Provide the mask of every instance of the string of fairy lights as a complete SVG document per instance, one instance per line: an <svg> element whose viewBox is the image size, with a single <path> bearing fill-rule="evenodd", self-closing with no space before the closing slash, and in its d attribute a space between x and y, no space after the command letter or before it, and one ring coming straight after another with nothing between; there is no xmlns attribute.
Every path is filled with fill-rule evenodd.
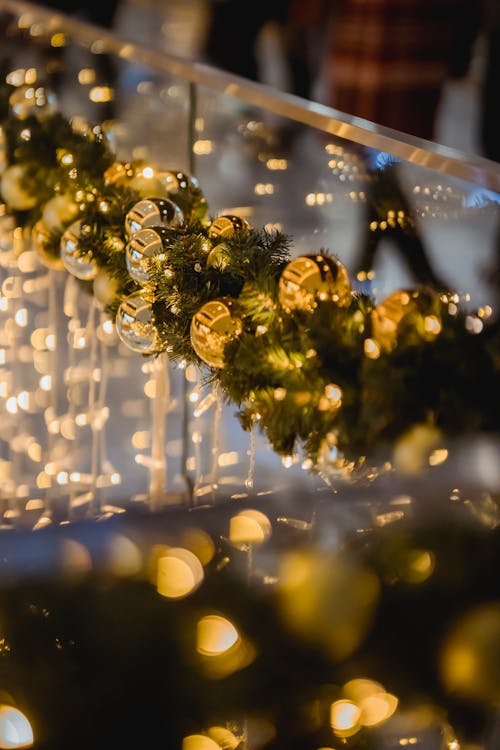
<svg viewBox="0 0 500 750"><path fill-rule="evenodd" d="M238 406L238 417L245 430L258 426L285 461L302 449L311 469L347 471L366 456L403 437L416 426L428 431L428 444L441 450L447 436L470 430L497 430L499 422L495 394L498 384L498 325L489 306L472 313L462 310L457 293L429 288L400 289L377 305L369 296L353 291L347 270L339 258L323 249L292 258L290 239L279 231L256 230L243 217L230 214L212 217L197 179L183 172L164 169L143 161L117 162L101 129L58 114L52 93L36 83L17 86L2 83L4 119L1 128L2 169L0 190L5 205L2 220L22 249L35 248L43 264L68 271L97 300L115 324L120 340L135 353L154 357L165 351L171 361L181 360L201 366L207 382L217 383L225 400ZM404 218L388 213L389 219L404 229Z"/></svg>

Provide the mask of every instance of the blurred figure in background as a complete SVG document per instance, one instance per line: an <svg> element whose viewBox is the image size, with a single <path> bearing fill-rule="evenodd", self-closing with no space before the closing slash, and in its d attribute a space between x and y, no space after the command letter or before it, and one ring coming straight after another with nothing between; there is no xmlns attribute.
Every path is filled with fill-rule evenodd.
<svg viewBox="0 0 500 750"><path fill-rule="evenodd" d="M324 58L321 69L321 97L324 103L343 112L423 139L432 140L435 132L436 116L444 85L450 77L461 78L467 73L481 20L480 6L469 0L335 0L329 25ZM383 238L392 241L416 282L444 290L448 286L433 267L422 239L410 200L406 197L398 176L398 161L383 169L369 169L371 177L367 191L360 251L354 271L358 273L372 271ZM407 225L404 231L398 226L388 232L374 232L369 228L384 218L387 207L402 211L407 218Z"/></svg>
<svg viewBox="0 0 500 750"><path fill-rule="evenodd" d="M324 103L339 110L397 130L429 140L433 138L436 113L444 84L449 76L463 76L467 71L473 44L480 25L480 5L470 0L334 0L322 70Z"/></svg>
<svg viewBox="0 0 500 750"><path fill-rule="evenodd" d="M291 93L310 99L317 72L314 62L316 49L312 49L316 38L323 28L322 20L329 15L328 10L330 3L326 0L257 0L253 3L246 0L211 0L209 27L207 31L204 54L208 62L216 67L255 81L263 82L263 62L260 55L259 39L264 30L272 25L278 37L287 73L286 89Z"/></svg>

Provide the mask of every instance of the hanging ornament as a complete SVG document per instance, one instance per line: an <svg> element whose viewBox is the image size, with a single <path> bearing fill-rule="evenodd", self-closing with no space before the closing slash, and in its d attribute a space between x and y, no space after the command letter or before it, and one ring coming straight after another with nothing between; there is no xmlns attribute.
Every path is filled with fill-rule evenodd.
<svg viewBox="0 0 500 750"><path fill-rule="evenodd" d="M224 271L227 267L230 261L230 256L229 249L226 243L220 243L211 249L207 257L206 264L207 268L214 268L219 271Z"/></svg>
<svg viewBox="0 0 500 750"><path fill-rule="evenodd" d="M160 226L168 228L179 228L185 219L181 210L172 200L151 197L140 200L127 212L125 219L125 229L127 234L131 236L136 232L143 228Z"/></svg>
<svg viewBox="0 0 500 750"><path fill-rule="evenodd" d="M23 85L14 90L9 99L10 108L15 117L20 120L24 120L31 116L35 116L40 121L47 119L52 116L57 112L56 94L43 86L34 84L36 85Z"/></svg>
<svg viewBox="0 0 500 750"><path fill-rule="evenodd" d="M114 162L104 173L104 181L106 185L111 185L126 186L138 192L141 197L160 198L168 198L167 191L162 181L157 177L157 173L154 167L143 160L139 159L127 162L121 161Z"/></svg>
<svg viewBox="0 0 500 750"><path fill-rule="evenodd" d="M6 168L2 175L0 189L4 201L11 210L29 210L35 206L37 202L37 197L33 193L26 190L25 185L28 179L26 167L20 164L15 164Z"/></svg>
<svg viewBox="0 0 500 750"><path fill-rule="evenodd" d="M0 125L0 177L8 166L8 146L4 128Z"/></svg>
<svg viewBox="0 0 500 750"><path fill-rule="evenodd" d="M74 220L78 214L78 208L70 195L57 195L47 201L42 212L42 220L49 231L55 231L60 230Z"/></svg>
<svg viewBox="0 0 500 750"><path fill-rule="evenodd" d="M93 295L104 308L111 304L116 297L119 285L117 279L110 276L104 271L100 269L93 281Z"/></svg>
<svg viewBox="0 0 500 750"><path fill-rule="evenodd" d="M193 216L201 221L205 218L208 209L208 205L197 178L181 171L165 170L167 171L159 170L158 177L164 185L168 195L181 209L185 216Z"/></svg>
<svg viewBox="0 0 500 750"><path fill-rule="evenodd" d="M403 289L394 292L374 308L371 316L373 337L380 346L388 352L396 346L401 329L411 327L419 339L431 340L441 332L441 303L439 294L433 290L427 289L414 290L408 289Z"/></svg>
<svg viewBox="0 0 500 750"><path fill-rule="evenodd" d="M155 324L152 303L142 294L138 293L130 296L120 304L116 317L116 326L117 332L122 342L133 351L141 353L148 354L159 351L161 342Z"/></svg>
<svg viewBox="0 0 500 750"><path fill-rule="evenodd" d="M62 261L66 269L77 278L88 281L94 279L97 274L97 266L92 258L88 258L88 252L82 252L81 245L82 234L86 233L87 225L82 224L81 220L77 220L68 227L62 236L60 248Z"/></svg>
<svg viewBox="0 0 500 750"><path fill-rule="evenodd" d="M225 366L224 355L224 348L230 339L239 335L242 331L243 327L241 319L234 315L234 301L230 298L222 298L205 303L192 318L190 330L190 337L193 348L202 361L212 367L221 369Z"/></svg>
<svg viewBox="0 0 500 750"><path fill-rule="evenodd" d="M65 266L60 256L60 247L54 245L54 239L52 233L41 218L34 226L32 230L31 236L33 248L37 251L41 261L46 267L61 271Z"/></svg>
<svg viewBox="0 0 500 750"><path fill-rule="evenodd" d="M280 304L287 313L296 310L311 312L317 305L318 301L333 301L340 306L348 306L351 301L351 286L346 268L337 259L321 255L308 255L295 258L287 265L282 273L279 283L278 295Z"/></svg>
<svg viewBox="0 0 500 750"><path fill-rule="evenodd" d="M142 229L135 233L129 241L126 247L126 263L128 271L133 280L140 285L147 285L149 281L149 268L151 259L160 255L164 252L164 248L163 241L167 239L167 231L162 227L151 227Z"/></svg>
<svg viewBox="0 0 500 750"><path fill-rule="evenodd" d="M233 215L221 215L212 221L208 230L209 237L216 239L231 237L237 231L249 230L250 226L244 218Z"/></svg>

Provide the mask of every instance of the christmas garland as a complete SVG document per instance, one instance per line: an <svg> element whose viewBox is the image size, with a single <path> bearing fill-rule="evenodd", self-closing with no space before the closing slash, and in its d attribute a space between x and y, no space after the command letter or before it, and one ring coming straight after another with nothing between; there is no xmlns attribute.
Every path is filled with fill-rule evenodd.
<svg viewBox="0 0 500 750"><path fill-rule="evenodd" d="M277 453L288 456L301 449L313 470L343 472L363 463L365 456L384 458L384 450L395 443L404 449L407 436L417 450L443 447L446 436L497 431L500 424L499 387L500 327L490 308L464 312L454 291L428 288L401 289L377 305L370 296L353 291L348 274L340 259L323 248L301 257L291 257L289 238L282 233L257 230L237 215L210 217L207 204L196 178L174 169L170 171L141 161L117 162L103 129L75 119L69 121L55 110L52 94L39 84L14 87L2 76L0 95L0 193L6 207L0 221L3 238L21 230L27 247L35 247L44 265L71 272L116 322L117 333L128 347L148 357L166 351L172 361L194 362L206 371L206 381L217 385L227 402L237 405L239 420L246 431L257 425ZM4 240L2 252L14 251Z"/></svg>

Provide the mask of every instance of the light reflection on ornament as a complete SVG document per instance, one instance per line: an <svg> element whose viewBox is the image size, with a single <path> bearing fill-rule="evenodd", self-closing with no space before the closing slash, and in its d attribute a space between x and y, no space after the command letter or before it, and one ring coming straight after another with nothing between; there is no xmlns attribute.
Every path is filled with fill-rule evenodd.
<svg viewBox="0 0 500 750"><path fill-rule="evenodd" d="M125 219L125 231L129 237L140 230L149 227L154 227L159 226L169 228L177 228L181 226L184 220L183 214L180 208L174 202L168 199L151 197L145 198L136 203L127 213Z"/></svg>
<svg viewBox="0 0 500 750"><path fill-rule="evenodd" d="M141 285L147 285L149 281L149 268L151 259L160 255L164 250L163 241L167 239L167 234L164 227L156 227L144 228L136 232L129 241L126 247L126 263L128 271L132 279Z"/></svg>
<svg viewBox="0 0 500 750"><path fill-rule="evenodd" d="M224 367L224 348L231 338L239 335L243 328L241 319L233 315L234 303L229 297L216 300L212 300L204 304L197 313L193 316L190 329L190 337L193 348L198 356L207 364L220 369Z"/></svg>
<svg viewBox="0 0 500 750"><path fill-rule="evenodd" d="M145 354L152 353L159 350L160 341L157 330L154 324L154 318L152 304L147 298L140 294L135 294L130 296L120 304L116 318L116 329L121 340L131 350Z"/></svg>
<svg viewBox="0 0 500 750"><path fill-rule="evenodd" d="M97 266L93 260L88 258L81 254L80 240L82 235L85 231L85 227L80 219L70 225L62 235L60 244L61 258L65 268L74 276L79 279L88 281L92 280L96 277L98 270Z"/></svg>
<svg viewBox="0 0 500 750"><path fill-rule="evenodd" d="M246 230L250 228L250 226L244 218L238 216L226 214L228 215L222 215L213 220L210 225L208 231L209 237L214 238L227 238L231 236L236 232Z"/></svg>
<svg viewBox="0 0 500 750"><path fill-rule="evenodd" d="M312 312L317 305L319 301L333 301L340 306L348 306L351 301L351 287L347 271L343 264L335 258L321 255L309 255L296 257L286 266L280 277L278 293L279 301L284 310L289 313L296 310Z"/></svg>

